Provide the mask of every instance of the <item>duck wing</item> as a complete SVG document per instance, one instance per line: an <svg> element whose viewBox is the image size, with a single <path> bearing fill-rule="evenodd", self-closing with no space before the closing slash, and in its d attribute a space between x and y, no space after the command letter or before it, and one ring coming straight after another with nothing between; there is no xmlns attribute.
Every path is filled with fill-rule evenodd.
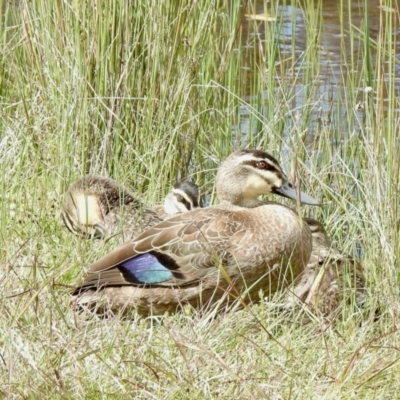
<svg viewBox="0 0 400 400"><path fill-rule="evenodd" d="M132 242L126 242L109 253L90 266L81 288L128 285L179 286L197 283L209 272L216 269L219 264L226 265L232 258L229 242L234 234L236 243L245 232L244 227L238 222L231 219L232 212L215 207L210 207L206 209L198 209L172 217L152 227L139 236Z"/></svg>

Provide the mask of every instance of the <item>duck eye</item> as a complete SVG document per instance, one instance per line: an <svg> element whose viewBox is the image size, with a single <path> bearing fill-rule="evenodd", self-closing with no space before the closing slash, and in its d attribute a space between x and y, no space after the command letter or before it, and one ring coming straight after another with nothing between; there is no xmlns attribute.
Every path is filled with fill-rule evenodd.
<svg viewBox="0 0 400 400"><path fill-rule="evenodd" d="M267 169L267 163L264 161L260 161L256 163L257 168L262 169Z"/></svg>

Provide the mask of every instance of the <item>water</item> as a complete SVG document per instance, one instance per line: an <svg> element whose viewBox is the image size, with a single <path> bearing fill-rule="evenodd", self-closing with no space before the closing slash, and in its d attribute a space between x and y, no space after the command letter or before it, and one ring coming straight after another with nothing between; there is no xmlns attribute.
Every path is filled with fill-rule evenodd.
<svg viewBox="0 0 400 400"><path fill-rule="evenodd" d="M366 54L363 37L366 21L364 4L349 1L341 7L340 2L323 0L322 9L317 10L318 2L302 2L299 7L280 3L275 12L277 20L273 22L256 21L248 18L244 19L242 35L243 71L247 75L244 100L251 105L255 104L254 94L250 95L252 74L264 69L268 81L268 74L274 74L276 92L270 93L266 90L262 95L264 102L262 107L257 109L265 118L266 123L272 123L271 118L297 119L297 123L307 126L306 140L312 144L322 124L329 124L332 130L339 132L359 129L359 122L363 120L364 114L363 108L367 97L372 96L387 110L387 87L384 82L395 83L395 96L400 96L400 62L394 66L394 76L389 76L388 61L382 62L380 78L379 93L377 93L377 82L367 80L365 72L365 64ZM377 55L383 47L383 42L393 41L393 48L398 62L400 54L400 47L398 21L398 2L394 1L391 7L381 6L379 0L370 0L368 17L371 61L372 68L377 68ZM279 54L272 69L268 62L268 54L265 54L265 42L272 40L274 35L279 39ZM241 110L242 121L241 128L244 135L253 133L256 128L250 117L249 106L245 105ZM271 7L264 1L255 1L254 14L262 14ZM277 102L282 102L286 108L285 114L277 116ZM285 136L294 127L290 120L284 130ZM386 31L391 22L393 35L389 38ZM316 51L310 59L310 45ZM311 115L302 113L305 108L312 111ZM319 39L312 31L321 32ZM331 139L338 140L340 133ZM395 113L399 114L400 108L395 108ZM349 113L353 114L351 118L346 118ZM389 59L381 55L380 59ZM349 119L353 121L349 127Z"/></svg>

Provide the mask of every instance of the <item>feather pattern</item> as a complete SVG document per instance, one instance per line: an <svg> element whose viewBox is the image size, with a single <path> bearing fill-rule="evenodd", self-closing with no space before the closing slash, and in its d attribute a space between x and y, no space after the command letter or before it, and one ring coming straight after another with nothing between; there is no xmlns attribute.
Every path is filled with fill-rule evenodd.
<svg viewBox="0 0 400 400"><path fill-rule="evenodd" d="M225 292L233 290L236 297L242 290L247 290L247 301L257 299L260 289L273 292L296 278L305 267L311 252L311 234L308 228L292 210L280 205L266 205L253 209L246 209L235 211L214 207L199 209L173 217L151 228L136 238L134 242L127 242L93 264L89 269L83 283L75 294L83 293L83 299L87 299L86 289L102 287L107 292L115 293L112 297L112 308L120 309L127 300L118 290L123 286L131 288L133 298L129 300L142 312L162 312L175 310L182 295L176 295L189 286L196 286L198 290L193 292L193 298L186 293L186 302L198 306L198 301L221 298ZM159 306L155 300L149 309L148 298L133 295L144 291L138 291L139 286L153 293L156 299L161 287L176 289L163 294L169 298L166 305ZM259 242L257 232L264 230L268 236L267 220L274 225L281 223L284 231L275 240ZM199 297L199 286L203 293ZM232 301L232 297L227 297L226 301Z"/></svg>
<svg viewBox="0 0 400 400"><path fill-rule="evenodd" d="M256 199L259 195L271 193L275 187L279 188L286 181L277 161L264 152L241 150L232 155L221 165L217 179L221 204L179 214L151 227L133 240L123 244L91 265L82 283L74 292L74 302L83 305L96 303L104 299L109 310L119 311L131 306L144 314L161 314L167 311L176 311L183 303L199 307L219 301L223 304L230 303L239 297L245 302L258 301L260 289L267 295L290 283L305 269L311 253L311 233L307 224L292 210L285 206L273 203L265 204ZM224 175L222 190L219 183L220 174ZM285 196L292 193L286 190Z"/></svg>
<svg viewBox="0 0 400 400"><path fill-rule="evenodd" d="M164 205L149 207L138 200L134 193L117 182L109 178L93 175L88 175L71 184L64 197L62 207L62 217L67 228L74 234L84 236L92 236L100 238L105 236L121 233L128 238L132 238L147 228L156 224L173 215L199 207L201 204L198 186L191 182L186 181L176 183L165 199Z"/></svg>
<svg viewBox="0 0 400 400"><path fill-rule="evenodd" d="M168 259L161 254L156 252L140 254L121 263L118 267L124 279L127 283L142 284L155 284L167 281L173 278L173 275L168 266Z"/></svg>
<svg viewBox="0 0 400 400"><path fill-rule="evenodd" d="M312 233L312 243L313 247L309 262L304 270L299 277L298 281L294 287L292 293L288 295L285 305L285 309L290 309L298 302L306 304L318 314L332 318L336 316L340 311L340 305L354 298L356 306L361 307L365 300L365 283L364 268L359 260L343 254L338 250L333 248L326 232L322 224L311 218L304 218L305 222L309 225Z"/></svg>

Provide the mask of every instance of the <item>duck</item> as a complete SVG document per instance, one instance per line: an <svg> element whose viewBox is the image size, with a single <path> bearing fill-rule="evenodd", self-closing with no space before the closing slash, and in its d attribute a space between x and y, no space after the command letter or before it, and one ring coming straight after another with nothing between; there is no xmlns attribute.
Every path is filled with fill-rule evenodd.
<svg viewBox="0 0 400 400"><path fill-rule="evenodd" d="M158 315L177 311L187 304L198 309L204 309L210 306L228 306L236 302L247 304L260 301L260 290L269 295L291 283L299 276L308 263L312 248L312 235L309 227L296 212L284 205L259 200L259 196L273 193L293 199L299 198L302 203L314 205L320 204L306 193L296 191L284 174L277 160L264 150L241 149L231 154L219 167L216 178L216 188L219 204L178 214L151 227L132 240L124 243L89 266L85 277L72 293L72 303L79 308L88 307L100 312L120 313L134 308L141 315Z"/></svg>
<svg viewBox="0 0 400 400"><path fill-rule="evenodd" d="M151 207L145 205L137 199L134 193L111 178L95 175L88 175L72 183L63 197L62 208L62 218L66 227L75 235L89 237L102 238L122 233L126 239L135 237L145 229L162 221L170 216L202 206L198 186L190 181L176 182L164 201L164 204Z"/></svg>
<svg viewBox="0 0 400 400"><path fill-rule="evenodd" d="M366 281L364 272L364 268L360 260L344 254L340 251L332 247L331 241L322 223L312 218L303 218L309 227L312 235L312 252L307 265L299 277L293 288L286 297L285 306L285 310L293 309L296 304L305 304L317 315L321 316L330 320L334 320L340 313L341 305L352 300L358 308L362 308L365 301L366 293Z"/></svg>

